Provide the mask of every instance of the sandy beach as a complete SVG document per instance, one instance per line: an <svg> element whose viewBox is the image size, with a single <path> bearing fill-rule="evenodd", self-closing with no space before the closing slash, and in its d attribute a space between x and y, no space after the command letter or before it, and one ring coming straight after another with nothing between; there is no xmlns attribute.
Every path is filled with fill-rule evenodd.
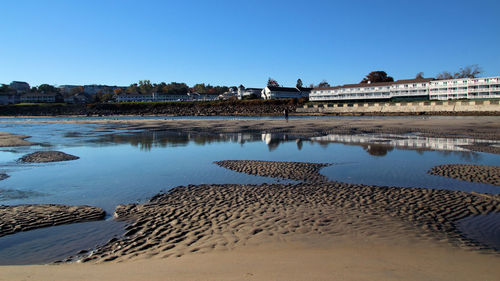
<svg viewBox="0 0 500 281"><path fill-rule="evenodd" d="M29 136L20 135L12 134L4 132L0 132L0 147L4 147L23 146L27 146L35 144L24 139L29 138Z"/></svg>
<svg viewBox="0 0 500 281"><path fill-rule="evenodd" d="M78 120L39 120L33 119L26 122L35 123L50 123L101 124L105 127L110 126L126 129L140 129L163 130L191 133L201 132L208 133L256 133L269 132L311 135L320 135L338 133L352 134L367 133L391 133L400 134L417 132L430 136L463 136L486 139L500 140L500 116L478 116L476 117L420 117L385 117L381 118L373 117L345 118L300 118L287 120L274 118L248 119L204 119L173 119L166 117L159 117L155 119L132 119Z"/></svg>
<svg viewBox="0 0 500 281"><path fill-rule="evenodd" d="M82 258L79 263L64 263L49 265L1 266L0 280L295 280L497 280L500 275L500 256L497 251L463 236L458 228L458 222L463 218L500 212L500 196L445 190L364 185L329 181L319 171L330 163L279 162L252 160L223 160L214 164L234 171L254 175L298 181L294 184L263 184L259 185L213 184L181 186L155 196L145 203L120 205L116 208L114 219L128 221L124 238L113 239ZM216 133L239 132L280 132L301 135L318 135L332 133L403 133L416 132L430 136L451 136L456 135L496 140L500 139L500 123L496 117L479 117L475 118L433 118L417 119L395 118L296 119L214 120L123 120L77 121L75 123L98 123L103 127ZM477 174L477 170L467 169L460 173L466 175Z"/></svg>

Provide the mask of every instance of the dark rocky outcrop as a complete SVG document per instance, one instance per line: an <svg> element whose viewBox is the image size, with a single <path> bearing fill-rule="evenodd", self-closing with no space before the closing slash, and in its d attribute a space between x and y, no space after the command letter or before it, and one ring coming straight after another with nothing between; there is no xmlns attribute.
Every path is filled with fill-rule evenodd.
<svg viewBox="0 0 500 281"><path fill-rule="evenodd" d="M245 101L224 101L202 102L175 102L141 103L112 103L77 105L62 105L58 104L50 105L16 105L0 106L0 116L49 116L72 115L95 116L132 115L187 116L277 116L282 115L285 108L291 112L295 111L296 107L299 102L296 100L272 100L268 101L258 100L247 100Z"/></svg>
<svg viewBox="0 0 500 281"><path fill-rule="evenodd" d="M63 161L67 161L79 159L79 157L64 153L65 152L55 151L40 151L29 154L28 154L19 159L19 160L23 162L36 163L54 162Z"/></svg>

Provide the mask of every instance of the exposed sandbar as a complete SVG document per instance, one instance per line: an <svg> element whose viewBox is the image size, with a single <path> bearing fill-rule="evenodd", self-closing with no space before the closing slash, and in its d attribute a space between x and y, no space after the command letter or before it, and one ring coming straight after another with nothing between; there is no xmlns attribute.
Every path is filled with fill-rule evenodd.
<svg viewBox="0 0 500 281"><path fill-rule="evenodd" d="M33 229L64 224L100 220L104 218L105 214L104 210L96 207L86 206L73 206L50 204L37 204L33 205L27 205L5 206L0 205L0 237L6 235L22 231L32 230Z"/></svg>
<svg viewBox="0 0 500 281"><path fill-rule="evenodd" d="M500 140L500 116L479 116L477 117L424 117L420 118L392 117L376 118L370 117L348 118L315 118L293 119L288 120L267 118L259 119L171 119L167 117L155 119L101 120L79 120L29 121L40 123L90 123L108 125L128 129L142 129L165 130L190 133L202 132L211 133L285 133L305 135L346 134L369 133L388 133L401 134L419 132L427 136L440 137L457 136L496 140Z"/></svg>
<svg viewBox="0 0 500 281"><path fill-rule="evenodd" d="M61 161L69 161L79 159L79 157L62 152L58 151L40 151L32 153L31 153L24 156L19 159L19 160L23 162L34 163L58 162Z"/></svg>
<svg viewBox="0 0 500 281"><path fill-rule="evenodd" d="M225 168L253 175L278 178L295 180L307 182L328 182L327 178L319 173L320 169L331 164L315 163L293 162L261 161L249 160L225 160L223 161L216 161L215 164Z"/></svg>
<svg viewBox="0 0 500 281"><path fill-rule="evenodd" d="M24 140L30 136L12 134L4 132L0 132L0 147L6 147L23 146L27 146L34 145L35 143Z"/></svg>
<svg viewBox="0 0 500 281"><path fill-rule="evenodd" d="M206 185L177 187L167 193L155 196L148 203L123 205L118 206L115 213L117 219L132 220L123 239L110 242L82 261L120 261L142 257L160 256L165 258L178 257L194 253L207 253L217 249L235 249L242 245L276 241L291 241L300 237L315 237L321 242L335 237L355 234L364 237L395 237L408 235L446 241L456 246L477 249L486 247L461 236L455 222L466 217L500 211L500 196L483 196L457 191L360 185L334 182L317 182L291 185L270 184L256 185ZM293 178L289 172L295 170L295 162L275 162L278 167L272 175L284 178ZM262 161L245 161L243 165L253 165L255 170L270 164ZM316 169L316 164L311 164L310 170Z"/></svg>
<svg viewBox="0 0 500 281"><path fill-rule="evenodd" d="M448 164L446 165L440 165L432 168L428 173L434 175L453 178L465 181L482 183L500 186L500 167L498 166L475 165L467 164Z"/></svg>

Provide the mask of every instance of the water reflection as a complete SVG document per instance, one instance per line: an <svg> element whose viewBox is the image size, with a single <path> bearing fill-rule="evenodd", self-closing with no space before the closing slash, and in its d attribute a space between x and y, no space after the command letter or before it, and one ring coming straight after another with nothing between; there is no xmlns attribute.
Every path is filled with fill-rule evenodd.
<svg viewBox="0 0 500 281"><path fill-rule="evenodd" d="M484 140L468 138L447 138L425 137L415 134L400 135L388 134L368 134L350 135L330 134L325 136L311 138L311 141L322 144L331 142L334 143L341 143L351 145L360 145L370 154L376 156L384 156L395 148L415 150L420 153L424 151L439 151L447 155L453 152L460 152L463 158L468 159L478 158L478 154L471 151L464 146L479 144L491 144L498 145L500 142L492 140Z"/></svg>
<svg viewBox="0 0 500 281"><path fill-rule="evenodd" d="M243 144L250 142L264 142L268 147L269 151L273 151L281 144L290 141L296 141L298 150L302 149L303 144L300 138L286 134L270 133L255 134L245 133L224 133L218 134L196 133L182 133L167 131L143 131L139 132L133 132L118 134L110 134L101 136L92 142L103 145L126 144L130 144L137 147L144 151L149 151L155 147L180 147L187 146L191 143L202 146L214 143L223 143L227 142Z"/></svg>
<svg viewBox="0 0 500 281"><path fill-rule="evenodd" d="M202 146L214 143L224 143L229 142L242 144L254 142L264 142L267 146L269 151L274 151L283 143L295 141L298 151L302 149L304 141L309 142L316 143L325 148L331 143L339 143L350 145L361 146L369 155L383 157L396 148L408 150L414 150L421 154L425 151L436 151L446 156L452 153L457 153L463 159L478 159L479 154L471 151L464 147L468 145L481 144L486 143L496 145L500 144L500 142L491 140L483 140L467 138L441 138L425 137L414 134L403 135L383 134L368 134L350 135L330 134L326 136L307 138L281 133L264 133L260 134L244 133L221 133L217 134L197 133L185 133L166 131L151 130L147 131L120 133L102 135L92 141L93 143L103 145L128 144L138 147L144 151L149 151L155 147L182 147L187 146L191 143Z"/></svg>

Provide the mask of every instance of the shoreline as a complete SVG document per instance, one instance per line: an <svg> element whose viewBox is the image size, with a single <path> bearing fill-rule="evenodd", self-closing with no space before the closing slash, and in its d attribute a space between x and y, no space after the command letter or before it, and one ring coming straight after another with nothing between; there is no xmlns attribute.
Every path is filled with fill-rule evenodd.
<svg viewBox="0 0 500 281"><path fill-rule="evenodd" d="M500 274L500 269L495 266L500 260L498 253L461 237L456 228L456 222L463 217L500 212L500 196L427 189L371 186L325 181L318 172L321 164L296 162L244 161L220 161L221 166L237 171L251 174L309 181L297 184L231 185L207 185L178 187L168 193L155 196L148 203L121 205L116 210L118 218L130 221L125 239L113 240L99 248L84 263L65 263L53 265L2 266L0 280L102 280L134 280L146 278L168 280L300 280L307 279L330 280L333 276L348 280L448 280L493 279ZM74 122L67 123L93 123L125 129L167 130L185 132L222 133L227 132L274 132L304 135L326 134L330 132L362 133L369 132L419 132L426 135L464 134L470 136L500 136L500 123L493 117L462 119L409 119L393 118L375 119L363 118L330 120L270 119L248 120L113 120ZM293 175L296 169L304 169L304 175Z"/></svg>
<svg viewBox="0 0 500 281"><path fill-rule="evenodd" d="M419 132L426 136L471 137L496 140L500 140L500 117L488 116L464 118L445 118L433 117L411 118L387 117L381 118L361 117L332 119L324 118L300 118L286 120L282 118L239 119L236 117L232 119L191 119L187 118L171 119L165 116L161 118L154 119L96 120L29 120L28 123L53 123L115 125L119 125L121 129L131 129L168 130L177 132L234 133L275 133L306 134L314 136L332 133L358 134L363 133L389 133L402 134Z"/></svg>

